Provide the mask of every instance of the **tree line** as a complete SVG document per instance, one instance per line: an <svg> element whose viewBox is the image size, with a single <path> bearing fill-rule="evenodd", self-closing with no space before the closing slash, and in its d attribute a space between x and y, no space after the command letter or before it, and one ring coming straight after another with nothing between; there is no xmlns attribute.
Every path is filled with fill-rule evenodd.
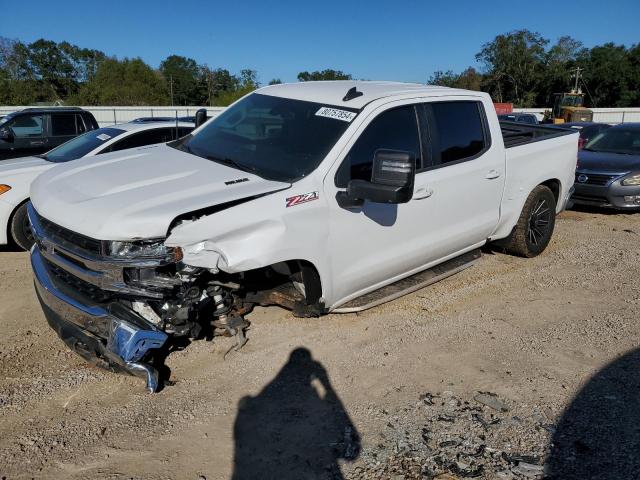
<svg viewBox="0 0 640 480"><path fill-rule="evenodd" d="M0 37L0 105L27 105L43 102L63 101L68 104L87 105L227 105L260 86L257 71L245 68L236 74L222 68L214 68L183 56L169 55L156 70L139 58L118 59L98 50L82 48L67 42L55 42L43 39L28 43ZM588 104L595 107L626 107L640 105L640 43L629 47L608 43L588 49L579 41L567 36L561 38L554 44L537 33L525 29L499 35L483 45L475 57L481 68L470 67L459 73L451 71L436 71L426 83L489 92L496 102L510 102L520 107L549 106L554 93L566 91L572 86L571 72L580 67L584 71L579 86L585 91ZM350 80L353 76L338 69L299 72L298 81L325 80ZM280 79L274 78L268 84L281 83Z"/></svg>
<svg viewBox="0 0 640 480"><path fill-rule="evenodd" d="M519 107L544 107L552 105L553 94L566 92L575 85L575 79L572 75L576 68L582 69L578 85L585 94L586 104L593 107L625 107L640 106L640 43L629 47L608 43L588 49L579 41L569 36L563 36L554 44L537 33L526 30L519 30L496 36L494 40L483 45L475 57L481 66L480 71L471 66L459 73L451 71L436 71L426 83L488 92L496 102L510 102Z"/></svg>

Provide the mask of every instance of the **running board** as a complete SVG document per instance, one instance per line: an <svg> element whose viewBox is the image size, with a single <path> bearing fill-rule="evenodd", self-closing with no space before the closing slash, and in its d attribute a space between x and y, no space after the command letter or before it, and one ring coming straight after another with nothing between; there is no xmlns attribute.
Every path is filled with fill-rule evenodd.
<svg viewBox="0 0 640 480"><path fill-rule="evenodd" d="M471 266L479 260L481 256L481 249L476 249L449 260L426 270L417 273L354 299L334 310L330 313L353 313L360 312L396 299L444 279L465 269Z"/></svg>

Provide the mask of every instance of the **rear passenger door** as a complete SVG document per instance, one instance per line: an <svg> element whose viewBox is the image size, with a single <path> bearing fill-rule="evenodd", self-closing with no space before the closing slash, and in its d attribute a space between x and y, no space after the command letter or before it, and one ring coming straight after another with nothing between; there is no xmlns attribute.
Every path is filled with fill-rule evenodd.
<svg viewBox="0 0 640 480"><path fill-rule="evenodd" d="M50 132L48 142L48 150L62 144L71 139L87 131L82 118L80 114L68 112L69 113L50 113Z"/></svg>
<svg viewBox="0 0 640 480"><path fill-rule="evenodd" d="M439 259L486 240L494 230L498 222L505 175L505 158L499 142L493 142L483 103L479 100L453 99L445 101L436 101L423 104L423 121L421 125L425 149L428 153L429 161L422 170L417 173L414 194L414 198L423 206L416 212L417 218L429 218L424 229L428 229L425 240L429 245L429 260Z"/></svg>

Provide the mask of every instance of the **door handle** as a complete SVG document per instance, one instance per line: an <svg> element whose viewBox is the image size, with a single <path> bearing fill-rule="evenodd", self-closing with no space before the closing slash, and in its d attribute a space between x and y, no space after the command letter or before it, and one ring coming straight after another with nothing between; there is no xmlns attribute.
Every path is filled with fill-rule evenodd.
<svg viewBox="0 0 640 480"><path fill-rule="evenodd" d="M45 142L43 141L31 141L30 144L32 146L41 146L45 144Z"/></svg>
<svg viewBox="0 0 640 480"><path fill-rule="evenodd" d="M501 175L501 173L494 169L492 169L486 174L485 178L488 179L495 179L500 177Z"/></svg>
<svg viewBox="0 0 640 480"><path fill-rule="evenodd" d="M420 187L415 190L413 197L413 199L419 200L420 199L428 198L432 196L434 192L432 188L426 187Z"/></svg>

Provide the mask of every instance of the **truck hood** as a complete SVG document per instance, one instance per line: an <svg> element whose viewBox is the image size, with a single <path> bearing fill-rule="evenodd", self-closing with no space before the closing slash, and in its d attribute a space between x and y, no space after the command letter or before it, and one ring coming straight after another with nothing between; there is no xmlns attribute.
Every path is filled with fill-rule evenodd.
<svg viewBox="0 0 640 480"><path fill-rule="evenodd" d="M38 177L31 187L31 201L40 215L61 226L95 239L106 240L130 240L144 238L157 238L166 236L171 223L177 216L197 210L289 188L291 184L267 180L255 175L189 154L164 145L155 145L86 158L60 165Z"/></svg>
<svg viewBox="0 0 640 480"><path fill-rule="evenodd" d="M640 155L633 155L603 152L595 152L582 150L579 152L578 169L586 169L616 172L623 172L627 171L640 170Z"/></svg>

